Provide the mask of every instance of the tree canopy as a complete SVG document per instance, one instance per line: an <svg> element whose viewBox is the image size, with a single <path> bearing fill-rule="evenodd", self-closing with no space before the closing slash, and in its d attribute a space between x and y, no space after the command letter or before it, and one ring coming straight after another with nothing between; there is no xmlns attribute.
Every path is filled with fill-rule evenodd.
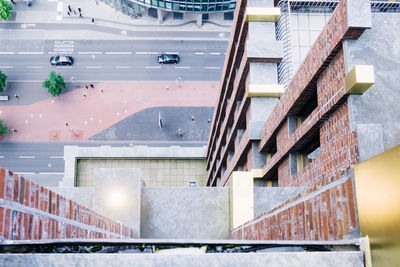
<svg viewBox="0 0 400 267"><path fill-rule="evenodd" d="M64 78L59 74L58 73L57 75L55 71L51 71L49 75L49 79L45 80L42 84L43 87L48 89L48 92L53 96L57 96L61 94L62 89L66 88L66 83L64 82Z"/></svg>
<svg viewBox="0 0 400 267"><path fill-rule="evenodd" d="M5 0L0 0L0 19L3 21L7 20L11 15L11 10L13 9L13 5L7 1Z"/></svg>

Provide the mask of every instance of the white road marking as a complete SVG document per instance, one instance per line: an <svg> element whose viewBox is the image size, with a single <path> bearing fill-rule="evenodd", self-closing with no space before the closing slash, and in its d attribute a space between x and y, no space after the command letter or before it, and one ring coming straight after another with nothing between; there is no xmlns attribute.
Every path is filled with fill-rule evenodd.
<svg viewBox="0 0 400 267"><path fill-rule="evenodd" d="M34 156L19 156L19 158L24 159L32 159L36 157Z"/></svg>
<svg viewBox="0 0 400 267"><path fill-rule="evenodd" d="M158 52L136 52L136 54L141 54L145 55L150 54L161 54Z"/></svg>
<svg viewBox="0 0 400 267"><path fill-rule="evenodd" d="M58 2L57 5L57 12L62 12L63 10L63 2Z"/></svg>
<svg viewBox="0 0 400 267"><path fill-rule="evenodd" d="M165 54L179 54L179 52L165 52Z"/></svg>
<svg viewBox="0 0 400 267"><path fill-rule="evenodd" d="M15 174L20 175L35 174L34 172L12 172Z"/></svg>
<svg viewBox="0 0 400 267"><path fill-rule="evenodd" d="M54 48L54 51L57 52L66 52L64 51L70 52L74 51L74 48Z"/></svg>
<svg viewBox="0 0 400 267"><path fill-rule="evenodd" d="M74 46L73 42L72 44L65 44L59 43L55 43L54 46L56 47L60 47L60 48L64 47L68 47L73 48Z"/></svg>
<svg viewBox="0 0 400 267"><path fill-rule="evenodd" d="M0 158L6 158L4 156L0 156Z"/></svg>
<svg viewBox="0 0 400 267"><path fill-rule="evenodd" d="M57 15L56 20L62 20L62 16L61 15Z"/></svg>
<svg viewBox="0 0 400 267"><path fill-rule="evenodd" d="M65 173L61 172L39 172L39 174L44 175L62 175Z"/></svg>
<svg viewBox="0 0 400 267"><path fill-rule="evenodd" d="M162 67L158 66L147 66L144 68L153 69L159 69Z"/></svg>
<svg viewBox="0 0 400 267"><path fill-rule="evenodd" d="M220 67L205 67L203 68L210 69L220 69Z"/></svg>
<svg viewBox="0 0 400 267"><path fill-rule="evenodd" d="M36 69L43 68L42 66L27 66L26 68L32 69Z"/></svg>
<svg viewBox="0 0 400 267"><path fill-rule="evenodd" d="M198 55L202 55L206 53L202 52L195 52L194 54Z"/></svg>
<svg viewBox="0 0 400 267"><path fill-rule="evenodd" d="M132 54L132 52L107 52L104 54L117 55L125 55Z"/></svg>
<svg viewBox="0 0 400 267"><path fill-rule="evenodd" d="M173 68L178 69L189 69L192 67L186 66L181 66L179 67L177 66Z"/></svg>
<svg viewBox="0 0 400 267"><path fill-rule="evenodd" d="M57 66L54 68L59 69L70 69L73 67L71 66Z"/></svg>
<svg viewBox="0 0 400 267"><path fill-rule="evenodd" d="M102 52L78 52L78 54L102 54Z"/></svg>
<svg viewBox="0 0 400 267"><path fill-rule="evenodd" d="M61 156L49 156L49 158L54 159L62 159L65 157Z"/></svg>
<svg viewBox="0 0 400 267"><path fill-rule="evenodd" d="M14 52L0 52L0 54L14 54Z"/></svg>
<svg viewBox="0 0 400 267"><path fill-rule="evenodd" d="M101 66L86 66L86 68L91 69L99 69L103 67Z"/></svg>
<svg viewBox="0 0 400 267"><path fill-rule="evenodd" d="M15 68L13 66L0 66L0 69L8 69Z"/></svg>
<svg viewBox="0 0 400 267"><path fill-rule="evenodd" d="M18 52L18 54L25 55L35 55L44 54L44 52Z"/></svg>
<svg viewBox="0 0 400 267"><path fill-rule="evenodd" d="M222 53L212 52L209 54L214 55L220 55Z"/></svg>
<svg viewBox="0 0 400 267"><path fill-rule="evenodd" d="M117 66L114 68L121 69L128 69L132 67L130 66Z"/></svg>
<svg viewBox="0 0 400 267"><path fill-rule="evenodd" d="M48 52L48 54L58 54L58 52Z"/></svg>

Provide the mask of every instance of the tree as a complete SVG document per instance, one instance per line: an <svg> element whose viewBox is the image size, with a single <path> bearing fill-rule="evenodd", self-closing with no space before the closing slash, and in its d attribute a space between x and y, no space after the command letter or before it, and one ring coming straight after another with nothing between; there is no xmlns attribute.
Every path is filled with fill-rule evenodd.
<svg viewBox="0 0 400 267"><path fill-rule="evenodd" d="M8 133L8 126L7 128L4 124L3 126L3 121L4 120L0 119L0 136L5 135Z"/></svg>
<svg viewBox="0 0 400 267"><path fill-rule="evenodd" d="M0 19L3 21L7 20L11 15L11 10L13 9L13 5L5 0L0 0Z"/></svg>
<svg viewBox="0 0 400 267"><path fill-rule="evenodd" d="M59 74L58 73L57 75L55 71L51 71L49 75L49 79L45 80L42 84L43 87L48 89L48 92L53 96L57 96L61 94L62 89L66 88L66 83L64 82L64 78Z"/></svg>
<svg viewBox="0 0 400 267"><path fill-rule="evenodd" d="M2 90L6 87L6 83L7 77L5 74L4 75L0 69L0 93L4 91Z"/></svg>

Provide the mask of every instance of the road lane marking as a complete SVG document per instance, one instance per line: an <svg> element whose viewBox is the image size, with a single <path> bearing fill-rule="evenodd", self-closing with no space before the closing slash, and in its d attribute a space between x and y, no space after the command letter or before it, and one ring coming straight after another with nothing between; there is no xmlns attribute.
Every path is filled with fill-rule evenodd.
<svg viewBox="0 0 400 267"><path fill-rule="evenodd" d="M159 69L162 67L160 66L147 66L144 68L153 69Z"/></svg>
<svg viewBox="0 0 400 267"><path fill-rule="evenodd" d="M179 54L179 52L165 52L165 54Z"/></svg>
<svg viewBox="0 0 400 267"><path fill-rule="evenodd" d="M130 66L117 66L114 68L121 69L128 69L132 67Z"/></svg>
<svg viewBox="0 0 400 267"><path fill-rule="evenodd" d="M99 69L103 67L101 66L86 66L86 68L91 69Z"/></svg>
<svg viewBox="0 0 400 267"><path fill-rule="evenodd" d="M20 175L35 174L37 173L31 172L12 172L15 174Z"/></svg>
<svg viewBox="0 0 400 267"><path fill-rule="evenodd" d="M57 5L57 12L62 12L63 10L63 2L58 2Z"/></svg>
<svg viewBox="0 0 400 267"><path fill-rule="evenodd" d="M220 69L220 67L205 67L203 68L210 69Z"/></svg>
<svg viewBox="0 0 400 267"><path fill-rule="evenodd" d="M210 55L220 55L222 53L215 52L211 52Z"/></svg>
<svg viewBox="0 0 400 267"><path fill-rule="evenodd" d="M59 69L70 69L73 67L71 66L57 66L54 68Z"/></svg>
<svg viewBox="0 0 400 267"><path fill-rule="evenodd" d="M105 52L105 54L116 55L125 55L132 54L132 52Z"/></svg>
<svg viewBox="0 0 400 267"><path fill-rule="evenodd" d="M39 172L39 174L44 175L62 175L65 173L63 172Z"/></svg>
<svg viewBox="0 0 400 267"><path fill-rule="evenodd" d="M19 158L24 159L32 159L37 157L34 156L19 156Z"/></svg>
<svg viewBox="0 0 400 267"><path fill-rule="evenodd" d="M54 51L57 52L73 52L74 50L74 48L54 48Z"/></svg>
<svg viewBox="0 0 400 267"><path fill-rule="evenodd" d="M186 66L179 66L181 67L177 66L173 68L178 69L189 69L192 67Z"/></svg>
<svg viewBox="0 0 400 267"><path fill-rule="evenodd" d="M6 158L4 156L0 156L0 158Z"/></svg>
<svg viewBox="0 0 400 267"><path fill-rule="evenodd" d="M62 159L65 157L61 156L49 156L49 158L54 159Z"/></svg>
<svg viewBox="0 0 400 267"><path fill-rule="evenodd" d="M158 52L136 52L136 54L146 55L149 54L161 54Z"/></svg>
<svg viewBox="0 0 400 267"><path fill-rule="evenodd" d="M14 52L0 52L0 54L5 54L9 55L10 54L14 54Z"/></svg>
<svg viewBox="0 0 400 267"><path fill-rule="evenodd" d="M27 66L26 68L32 69L36 69L43 68L42 66Z"/></svg>
<svg viewBox="0 0 400 267"><path fill-rule="evenodd" d="M78 54L102 54L102 52L78 52Z"/></svg>
<svg viewBox="0 0 400 267"><path fill-rule="evenodd" d="M13 66L0 66L0 69L8 69L15 68Z"/></svg>
<svg viewBox="0 0 400 267"><path fill-rule="evenodd" d="M18 54L25 55L35 55L44 54L44 52L18 52Z"/></svg>
<svg viewBox="0 0 400 267"><path fill-rule="evenodd" d="M62 47L73 48L74 46L74 44L64 44L60 42L61 43L55 43L54 46L57 47L64 48Z"/></svg>
<svg viewBox="0 0 400 267"><path fill-rule="evenodd" d="M193 54L200 55L204 55L206 53L202 52L196 52Z"/></svg>

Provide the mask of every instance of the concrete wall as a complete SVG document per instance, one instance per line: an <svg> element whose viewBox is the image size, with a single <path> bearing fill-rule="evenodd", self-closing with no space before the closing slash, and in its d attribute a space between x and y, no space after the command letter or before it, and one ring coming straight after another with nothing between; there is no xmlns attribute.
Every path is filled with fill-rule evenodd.
<svg viewBox="0 0 400 267"><path fill-rule="evenodd" d="M352 130L357 129L359 144L360 161L364 161L388 149L400 144L400 86L399 82L400 64L400 50L398 49L400 44L400 14L396 13L372 13L372 28L365 31L361 37L357 40L345 40L344 47L346 73L356 64L374 65L375 84L371 87L362 95L351 95L348 100Z"/></svg>
<svg viewBox="0 0 400 267"><path fill-rule="evenodd" d="M280 205L284 202L302 193L307 188L295 187L291 188L290 186L285 188L281 187L254 187L254 217L256 218L268 211Z"/></svg>
<svg viewBox="0 0 400 267"><path fill-rule="evenodd" d="M171 239L175 238L180 239L229 239L229 188L203 188L165 187L142 187L141 220L141 238L166 238Z"/></svg>

